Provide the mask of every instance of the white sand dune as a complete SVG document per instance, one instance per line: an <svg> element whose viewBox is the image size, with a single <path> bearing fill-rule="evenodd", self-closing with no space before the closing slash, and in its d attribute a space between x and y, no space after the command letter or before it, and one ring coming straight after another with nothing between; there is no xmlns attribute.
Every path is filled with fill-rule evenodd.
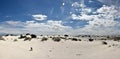
<svg viewBox="0 0 120 59"><path fill-rule="evenodd" d="M0 59L120 59L120 42L113 41L111 40L112 41L107 41L108 43L108 45L104 45L103 46L102 41L98 40L92 42L81 40L83 41L69 41L71 40L65 41L63 40L59 42L55 42L51 40L46 41L42 42L40 40L42 39L34 39L30 41L24 41L21 39L17 40L19 41L13 42L14 41L10 39L12 38L13 40L14 38L17 39L17 35L16 37L11 37L9 38L5 41L0 41ZM34 48L33 49L33 51L30 51L30 47ZM113 44L115 45L113 46L112 46ZM111 47L109 47L110 45L111 45Z"/></svg>

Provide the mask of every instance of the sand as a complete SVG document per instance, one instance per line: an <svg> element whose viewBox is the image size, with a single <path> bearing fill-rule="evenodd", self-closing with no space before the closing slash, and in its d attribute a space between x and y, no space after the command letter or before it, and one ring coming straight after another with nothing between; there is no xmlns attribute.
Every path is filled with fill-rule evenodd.
<svg viewBox="0 0 120 59"><path fill-rule="evenodd" d="M36 39L32 39L31 41L23 41L23 39L18 39L18 36L10 36L8 37L3 37L7 40L6 41L2 41L1 39L0 44L0 59L120 59L120 42L115 41L111 40L109 40L105 41L109 44L105 45L103 45L101 40L96 40L92 42L87 41L87 37L86 40L78 41L73 41L69 40L65 41L63 40L59 42L56 42L52 41L49 37L49 40L42 42L41 43L41 39L40 37ZM19 41L15 41L14 43L14 39L16 39ZM31 50L32 47L32 52ZM84 37L83 39L85 39Z"/></svg>

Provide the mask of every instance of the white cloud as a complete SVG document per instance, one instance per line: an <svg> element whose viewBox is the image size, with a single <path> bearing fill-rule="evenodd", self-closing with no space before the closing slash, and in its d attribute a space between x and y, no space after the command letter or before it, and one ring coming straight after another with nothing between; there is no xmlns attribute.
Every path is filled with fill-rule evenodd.
<svg viewBox="0 0 120 59"><path fill-rule="evenodd" d="M71 5L73 8L75 10L70 12L71 16L72 19L75 20L80 20L84 21L84 20L88 23L83 26L85 27L79 27L80 25L78 27L80 28L74 28L74 29L70 26L66 26L63 21L51 20L46 20L47 18L47 16L45 15L39 14L35 15L31 15L34 17L35 20L29 21L24 22L18 21L6 21L5 23L9 24L6 26L4 26L0 24L0 30L1 30L0 32L5 33L26 33L31 32L29 33L44 34L63 34L67 33L72 35L85 34L89 34L106 35L110 35L119 34L120 32L119 27L120 29L120 21L118 20L116 21L115 19L120 19L120 6L119 8L115 5L114 4L110 6L110 5L108 6L104 5L100 8L95 11L91 10L93 9L91 8L86 7L83 2L76 2L72 3L74 2L68 2L73 4ZM39 21L45 20L47 21L43 22L39 22L35 21L36 20L40 20ZM50 13L52 14L54 9L55 8L53 8ZM23 28L16 28L16 26L20 26ZM61 9L64 13L64 8L62 7L61 8ZM65 3L69 3L65 0L66 2L61 5L65 5ZM89 0L90 2L93 0ZM12 27L10 28L7 27ZM72 0L68 0L70 1ZM73 23L72 21L71 23ZM75 25L74 27L76 27Z"/></svg>
<svg viewBox="0 0 120 59"><path fill-rule="evenodd" d="M105 4L110 5L111 5L120 6L119 4L120 2L120 0L97 0Z"/></svg>
<svg viewBox="0 0 120 59"><path fill-rule="evenodd" d="M37 30L34 32L39 32L43 34L63 34L67 32L67 31L73 29L69 26L66 26L62 24L63 22L62 21L58 21L48 20L47 22L43 23L36 22L27 24L26 27L28 29L33 29L29 31Z"/></svg>
<svg viewBox="0 0 120 59"><path fill-rule="evenodd" d="M47 18L47 16L45 15L39 14L35 14L37 15L31 15L33 16L35 20L39 20L40 21L48 19Z"/></svg>
<svg viewBox="0 0 120 59"><path fill-rule="evenodd" d="M78 3L80 2L74 2L74 4L73 2L71 6L76 8L81 7L85 7L87 6L83 3L85 2Z"/></svg>
<svg viewBox="0 0 120 59"><path fill-rule="evenodd" d="M38 28L46 30L56 30L54 31L58 30L56 31L60 30L58 31L62 30L61 31L67 28L71 28L68 26L64 26L62 23L62 21L57 21L49 20L45 23L34 22L28 21L25 23L27 24L26 27L29 28Z"/></svg>
<svg viewBox="0 0 120 59"><path fill-rule="evenodd" d="M65 4L66 3L62 3L63 7Z"/></svg>
<svg viewBox="0 0 120 59"><path fill-rule="evenodd" d="M20 23L20 21L6 21L6 23L12 25L16 25Z"/></svg>
<svg viewBox="0 0 120 59"><path fill-rule="evenodd" d="M77 2L75 2L70 6L75 7L80 7L80 4Z"/></svg>
<svg viewBox="0 0 120 59"><path fill-rule="evenodd" d="M82 16L79 15L73 14L71 15L72 19L77 20L93 20L94 16L93 14L92 16L85 14L80 15Z"/></svg>
<svg viewBox="0 0 120 59"><path fill-rule="evenodd" d="M79 15L74 13L72 14L71 15L72 19L75 20L86 20L88 24L85 25L85 27L76 29L73 31L71 32L82 33L87 34L91 34L106 35L114 35L120 33L119 26L120 28L120 24L119 21L115 21L115 19L120 19L120 13L118 7L117 7L113 5L109 6L104 5L100 8L96 10L98 11L92 11L94 12L90 11L95 14L90 14L90 15L85 12L84 13L85 9L83 7L81 12L77 12L80 13Z"/></svg>
<svg viewBox="0 0 120 59"><path fill-rule="evenodd" d="M1 29L0 33L9 33L16 34L27 33L30 32L28 33L42 34L63 34L68 32L66 31L73 29L69 26L67 26L63 25L63 22L61 21L57 21L49 20L45 22L41 22L33 21L34 20L30 21L23 22L17 21L6 21L1 24L3 25L0 25L1 28L0 29ZM20 26L22 27L19 27Z"/></svg>

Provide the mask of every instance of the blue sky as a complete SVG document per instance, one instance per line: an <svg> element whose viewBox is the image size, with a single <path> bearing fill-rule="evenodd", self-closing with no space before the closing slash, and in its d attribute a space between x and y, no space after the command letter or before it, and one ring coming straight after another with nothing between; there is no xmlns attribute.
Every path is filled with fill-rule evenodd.
<svg viewBox="0 0 120 59"><path fill-rule="evenodd" d="M120 25L119 23L120 15L119 10L120 12L120 7L119 5L120 1L118 0L113 1L111 0L105 0L107 1L101 0L0 0L0 33L11 33L15 34L28 33L28 32L38 34L72 34L76 35L83 34L104 34L108 35L111 34L119 34L120 30L119 32ZM114 19L118 19L117 21ZM113 31L112 33L110 32ZM104 29L106 30L103 30Z"/></svg>

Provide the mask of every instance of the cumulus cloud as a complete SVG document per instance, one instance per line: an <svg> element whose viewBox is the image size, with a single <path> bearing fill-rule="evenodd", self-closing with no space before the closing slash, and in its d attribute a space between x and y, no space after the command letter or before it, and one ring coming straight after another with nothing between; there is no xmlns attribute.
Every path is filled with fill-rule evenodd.
<svg viewBox="0 0 120 59"><path fill-rule="evenodd" d="M105 4L110 5L111 5L120 6L119 4L120 2L120 0L97 0Z"/></svg>
<svg viewBox="0 0 120 59"><path fill-rule="evenodd" d="M80 2L74 2L74 4L73 2L71 6L76 8L81 7L85 7L87 6L83 3L85 2L78 3Z"/></svg>
<svg viewBox="0 0 120 59"><path fill-rule="evenodd" d="M88 7L83 3L85 2L81 0L80 2L74 2L70 0L67 1L66 0L63 1L66 1L62 5L61 9L62 13L65 11L63 6L65 6L68 2L69 1L70 2L68 3L72 3L71 6L72 11L70 11L70 14L71 16L67 18L72 18L72 20L73 22L70 23L75 24L74 21L74 20L78 20L82 21L81 20L86 22L88 24L84 24L84 26L83 27L79 27L80 26L82 25L78 25L78 26L79 28L76 28L77 26L73 26L73 29L72 26L68 26L63 24L66 22L55 20L51 20L47 19L47 16L42 14L40 14L32 15L35 20L34 20L22 22L20 21L6 21L1 23L0 26L0 30L1 30L0 32L5 33L26 33L31 32L29 33L44 34L63 34L67 33L72 35L87 34L105 35L115 35L120 33L120 20L119 22L120 16L120 6L119 8L117 4L111 2L111 3L106 0L100 0L98 1L103 2L107 4L108 5L104 5L96 10L93 10L92 7ZM50 13L52 14L54 10L54 8L52 8ZM89 3L93 2L93 0L89 0ZM46 21L44 22L37 22L40 21L44 20ZM108 0L111 1L113 0ZM117 19L119 20L116 20ZM36 20L37 20L39 20L37 21Z"/></svg>
<svg viewBox="0 0 120 59"><path fill-rule="evenodd" d="M35 32L41 32L39 33L46 34L44 33L49 34L64 34L65 33L70 29L72 28L70 26L66 26L62 24L64 23L61 21L57 21L49 20L43 23L36 22L27 24L26 27L27 28L32 29L37 31Z"/></svg>
<svg viewBox="0 0 120 59"><path fill-rule="evenodd" d="M94 20L92 19L96 16L92 15L91 16L86 14L84 14L80 15L82 16L79 15L73 14L71 15L72 19L77 20Z"/></svg>
<svg viewBox="0 0 120 59"><path fill-rule="evenodd" d="M76 11L80 14L74 13L71 14L71 18L74 20L83 20L87 21L88 25L87 23L83 28L74 29L76 30L72 31L72 32L88 34L96 34L101 35L99 34L104 35L102 34L107 35L115 35L119 33L120 33L119 29L118 29L120 26L119 21L114 20L116 19L120 19L120 13L118 7L114 5L109 5L111 6L104 5L100 8L95 11L90 11L91 14L87 14L90 12L86 12L86 10L85 9L89 7L85 7L83 8L79 7L81 4L82 3L78 3L76 2L72 4L73 9L74 8L78 7L80 8L76 8L79 9L81 9L81 11Z"/></svg>
<svg viewBox="0 0 120 59"><path fill-rule="evenodd" d="M62 21L58 21L48 20L47 22L43 23L35 22L27 21L26 24L27 24L26 27L29 28L38 28L46 30L52 30L59 31L57 30L61 31L66 29L67 28L72 28L68 26L64 26L62 23Z"/></svg>
<svg viewBox="0 0 120 59"><path fill-rule="evenodd" d="M48 19L47 18L47 16L45 15L39 14L35 14L37 15L31 15L35 18L33 19L40 21Z"/></svg>
<svg viewBox="0 0 120 59"><path fill-rule="evenodd" d="M0 27L1 31L0 32L3 33L11 33L16 34L27 33L30 32L28 33L42 34L61 34L68 33L66 32L72 28L70 26L66 26L62 24L64 23L61 21L57 21L49 20L45 22L39 22L32 20L30 21L21 22L19 21L6 21L1 24L3 25L0 25L1 29Z"/></svg>
<svg viewBox="0 0 120 59"><path fill-rule="evenodd" d="M22 27L23 22L19 21L5 21L5 23L6 23L13 26L21 25Z"/></svg>

